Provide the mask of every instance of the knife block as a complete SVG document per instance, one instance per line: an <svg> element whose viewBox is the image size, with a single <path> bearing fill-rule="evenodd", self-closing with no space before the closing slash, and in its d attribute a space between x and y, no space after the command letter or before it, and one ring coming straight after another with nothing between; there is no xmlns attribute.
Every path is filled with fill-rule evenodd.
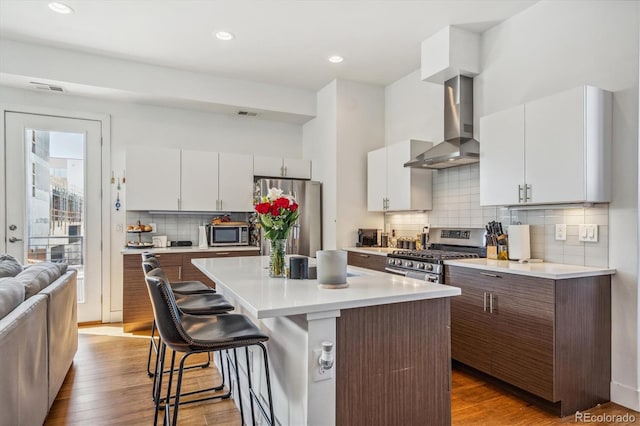
<svg viewBox="0 0 640 426"><path fill-rule="evenodd" d="M486 258L489 259L497 260L498 256L497 246L487 246L486 249Z"/></svg>

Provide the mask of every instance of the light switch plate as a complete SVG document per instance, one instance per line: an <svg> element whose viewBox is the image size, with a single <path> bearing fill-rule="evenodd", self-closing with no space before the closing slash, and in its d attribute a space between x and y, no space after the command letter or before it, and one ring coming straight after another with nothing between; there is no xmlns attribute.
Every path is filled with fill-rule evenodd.
<svg viewBox="0 0 640 426"><path fill-rule="evenodd" d="M579 227L578 237L579 235L579 241L590 242L598 242L598 225L594 224L580 224Z"/></svg>
<svg viewBox="0 0 640 426"><path fill-rule="evenodd" d="M567 231L566 224L556 224L555 227L555 240L560 241L565 241L567 238Z"/></svg>

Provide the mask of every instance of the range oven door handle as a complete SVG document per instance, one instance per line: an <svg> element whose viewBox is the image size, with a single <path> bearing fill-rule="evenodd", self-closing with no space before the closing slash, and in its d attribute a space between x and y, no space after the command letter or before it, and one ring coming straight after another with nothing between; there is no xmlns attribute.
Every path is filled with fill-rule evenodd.
<svg viewBox="0 0 640 426"><path fill-rule="evenodd" d="M408 271L403 270L394 268L386 267L385 266L385 271L398 275L406 276L408 272Z"/></svg>

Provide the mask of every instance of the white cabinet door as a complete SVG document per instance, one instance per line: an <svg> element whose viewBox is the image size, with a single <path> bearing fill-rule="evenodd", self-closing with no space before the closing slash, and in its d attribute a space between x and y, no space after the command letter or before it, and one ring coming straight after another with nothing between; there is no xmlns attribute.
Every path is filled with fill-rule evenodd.
<svg viewBox="0 0 640 426"><path fill-rule="evenodd" d="M180 196L180 150L163 148L138 146L127 147L126 160L126 166L127 178L125 187L126 191L126 210L177 210Z"/></svg>
<svg viewBox="0 0 640 426"><path fill-rule="evenodd" d="M274 177L279 177L283 176L283 159L280 157L267 157L253 156L253 173L255 176Z"/></svg>
<svg viewBox="0 0 640 426"><path fill-rule="evenodd" d="M584 98L585 88L584 86L526 104L525 113L526 120L525 143L525 181L530 187L528 203L558 203L585 200L585 140L584 136L585 118Z"/></svg>
<svg viewBox="0 0 640 426"><path fill-rule="evenodd" d="M369 211L385 211L385 202L387 191L387 155L386 148L381 148L377 150L368 152L367 173L367 203Z"/></svg>
<svg viewBox="0 0 640 426"><path fill-rule="evenodd" d="M406 143L398 143L387 146L387 187L388 209L393 211L400 210L407 210L411 209L411 168L404 168L404 163L411 160L410 145Z"/></svg>
<svg viewBox="0 0 640 426"><path fill-rule="evenodd" d="M251 155L223 153L219 153L219 201L218 210L228 212L248 212L253 210L253 159Z"/></svg>
<svg viewBox="0 0 640 426"><path fill-rule="evenodd" d="M182 161L181 190L180 210L187 211L215 211L217 206L216 202L218 199L218 152L211 152L182 150Z"/></svg>
<svg viewBox="0 0 640 426"><path fill-rule="evenodd" d="M283 158L284 172L284 176L288 178L307 179L311 179L311 163L309 160L299 159Z"/></svg>
<svg viewBox="0 0 640 426"><path fill-rule="evenodd" d="M520 197L524 197L524 173L525 119L524 104L480 118L480 205L511 205L521 203Z"/></svg>

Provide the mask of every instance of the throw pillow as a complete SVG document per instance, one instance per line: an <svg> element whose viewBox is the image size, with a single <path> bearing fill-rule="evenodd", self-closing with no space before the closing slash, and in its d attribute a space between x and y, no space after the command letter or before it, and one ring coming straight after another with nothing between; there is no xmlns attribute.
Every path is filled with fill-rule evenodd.
<svg viewBox="0 0 640 426"><path fill-rule="evenodd" d="M41 290L46 287L62 275L62 270L66 270L67 265L61 263L41 262L43 263L34 264L26 268L19 274L15 278L22 283L25 289L25 300L36 294Z"/></svg>
<svg viewBox="0 0 640 426"><path fill-rule="evenodd" d="M22 283L11 277L6 277L4 278L0 278L0 319L3 318L21 304L25 299L25 290Z"/></svg>
<svg viewBox="0 0 640 426"><path fill-rule="evenodd" d="M23 269L22 265L12 256L8 254L0 254L0 277L14 277L20 273Z"/></svg>

